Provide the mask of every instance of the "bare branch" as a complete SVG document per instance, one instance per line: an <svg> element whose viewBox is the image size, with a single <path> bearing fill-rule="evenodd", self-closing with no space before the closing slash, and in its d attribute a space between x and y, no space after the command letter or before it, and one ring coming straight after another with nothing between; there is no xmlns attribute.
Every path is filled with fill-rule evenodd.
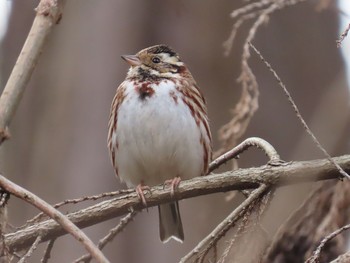
<svg viewBox="0 0 350 263"><path fill-rule="evenodd" d="M350 22L347 27L340 36L338 40L336 41L338 49L339 48L340 48L343 41L347 36L350 29Z"/></svg>
<svg viewBox="0 0 350 263"><path fill-rule="evenodd" d="M237 158L239 154L245 151L252 146L256 147L262 150L268 157L271 164L276 163L276 164L281 163L281 160L279 155L272 145L266 141L260 138L256 137L250 137L235 147L231 150L222 155L212 162L210 164L208 173L209 173L216 169L224 163L233 158Z"/></svg>
<svg viewBox="0 0 350 263"><path fill-rule="evenodd" d="M62 10L65 0L41 0L37 8L37 13L30 31L20 54L9 78L0 98L0 144L5 140L9 138L7 127L10 123L13 116L20 102L27 84L37 63L47 38L51 31L54 25L58 22L62 15Z"/></svg>
<svg viewBox="0 0 350 263"><path fill-rule="evenodd" d="M41 263L47 263L51 256L51 252L54 244L56 240L57 239L53 239L49 240L49 241L45 250L43 258L41 259Z"/></svg>
<svg viewBox="0 0 350 263"><path fill-rule="evenodd" d="M252 43L248 43L251 47L256 53L264 63L269 70L273 75L277 81L279 85L283 90L287 98L294 110L298 119L299 119L304 128L318 148L320 149L325 156L338 170L340 174L349 179L350 179L350 175L345 172L332 158L320 143L316 137L310 129L305 121L301 115L299 110L286 87L276 72L272 67L265 59L262 55L255 47Z"/></svg>
<svg viewBox="0 0 350 263"><path fill-rule="evenodd" d="M27 260L32 254L37 247L41 240L41 236L39 235L34 242L27 252L18 262L19 263L23 263L27 262Z"/></svg>
<svg viewBox="0 0 350 263"><path fill-rule="evenodd" d="M258 108L258 99L259 93L258 84L255 78L255 76L249 65L248 61L250 57L249 44L255 37L258 30L263 24L267 22L271 14L280 9L297 4L307 0L264 0L256 2L249 3L231 13L231 17L237 19L233 26L232 30L228 39L224 43L225 55L229 54L233 44L237 31L245 21L256 18L253 24L250 28L243 47L243 52L241 62L241 73L238 80L242 86L242 93L238 103L237 103L232 111L233 118L219 129L219 139L222 145L220 149L214 153L214 157L220 155L237 144L237 140L243 135L247 128L252 117Z"/></svg>
<svg viewBox="0 0 350 263"><path fill-rule="evenodd" d="M321 251L328 241L329 241L344 231L350 229L350 224L348 224L338 229L327 236L323 239L317 248L314 252L312 256L305 262L308 263L316 263L320 262L319 259Z"/></svg>
<svg viewBox="0 0 350 263"><path fill-rule="evenodd" d="M248 20L256 18L262 11L260 10L253 12L246 14L245 14L238 18L234 24L233 24L231 32L228 38L223 44L224 50L224 55L228 57L233 47L234 42L236 38L237 33L242 24Z"/></svg>
<svg viewBox="0 0 350 263"><path fill-rule="evenodd" d="M98 248L102 250L108 242L111 242L117 234L119 234L128 224L128 223L132 221L137 214L137 211L132 211L120 220L120 222L116 227L112 228L106 236L100 240L98 244ZM73 262L76 263L82 262L89 263L91 260L92 259L90 254L86 254Z"/></svg>
<svg viewBox="0 0 350 263"><path fill-rule="evenodd" d="M111 197L116 196L122 194L130 193L134 191L133 189L124 189L122 190L115 191L111 192L108 192L96 195L83 197L74 199L68 199L54 205L53 206L54 208L58 208L65 205L70 204L74 204L85 201L92 200L96 200L107 197ZM27 226L40 221L47 216L43 213L40 213L33 218L27 221L23 226L19 227L19 229L21 229L27 227Z"/></svg>
<svg viewBox="0 0 350 263"><path fill-rule="evenodd" d="M176 192L175 198L179 200L187 198L219 192L257 188L261 184L279 186L320 180L335 179L339 177L338 171L327 159L319 160L299 162L292 162L287 165L273 167L271 166L264 166L256 168L242 169L195 178L181 182ZM87 227L128 213L130 208L140 210L144 208L135 192L123 196L104 201L79 211L68 214L67 217L80 228ZM47 220L12 233L5 235L5 241L7 246L11 249L22 249L31 245L40 232L44 241L60 236L66 233L64 229L53 220ZM163 189L163 186L151 187L151 195L146 196L148 206L150 207L175 200L171 195L171 189ZM350 155L334 158L334 160L346 171L350 171Z"/></svg>
<svg viewBox="0 0 350 263"><path fill-rule="evenodd" d="M64 215L46 202L27 190L17 185L4 177L0 175L0 186L7 191L17 197L27 202L40 210L44 212L57 222L64 229L80 242L86 249L97 261L102 263L109 262L103 254L85 234ZM37 229L37 235L41 235L41 231ZM5 244L7 244L6 241L5 239Z"/></svg>
<svg viewBox="0 0 350 263"><path fill-rule="evenodd" d="M235 18L245 14L250 13L256 9L261 9L270 4L274 2L274 0L262 0L260 1L251 3L244 6L240 8L236 9L230 14L231 18Z"/></svg>
<svg viewBox="0 0 350 263"><path fill-rule="evenodd" d="M259 188L252 192L250 196L244 201L226 218L206 237L191 251L185 256L180 260L180 263L184 263L188 262L194 257L199 258L203 258L210 248L214 246L217 242L232 226L236 224L236 223L244 214L247 209L258 199L267 191L268 187L267 185L261 185Z"/></svg>

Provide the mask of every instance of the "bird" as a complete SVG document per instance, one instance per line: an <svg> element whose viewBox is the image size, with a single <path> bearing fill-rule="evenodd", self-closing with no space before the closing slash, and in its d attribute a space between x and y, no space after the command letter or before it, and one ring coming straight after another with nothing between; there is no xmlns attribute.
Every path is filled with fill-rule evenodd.
<svg viewBox="0 0 350 263"><path fill-rule="evenodd" d="M121 56L130 66L125 79L117 89L111 107L108 125L108 145L109 153L116 176L130 188L134 187L143 204L147 205L143 191L160 184L166 185L170 184L172 197L175 193L180 181L207 174L212 155L212 138L210 130L205 98L189 70L178 54L169 46L161 44L143 49L134 55L127 55ZM185 240L178 202L173 201L158 206L160 240L165 243L172 239L181 243Z"/></svg>

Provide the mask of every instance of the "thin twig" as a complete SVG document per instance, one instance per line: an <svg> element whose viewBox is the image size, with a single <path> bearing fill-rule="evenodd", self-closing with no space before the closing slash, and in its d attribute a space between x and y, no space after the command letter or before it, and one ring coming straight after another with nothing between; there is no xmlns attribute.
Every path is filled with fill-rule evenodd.
<svg viewBox="0 0 350 263"><path fill-rule="evenodd" d="M0 187L1 187L15 196L27 202L40 210L44 212L57 222L64 229L80 242L86 249L98 262L102 263L109 262L103 254L86 235L84 232L83 232L63 214L54 208L46 202L34 194L5 178L4 176L0 175ZM39 234L43 233L37 230Z"/></svg>
<svg viewBox="0 0 350 263"><path fill-rule="evenodd" d="M57 240L54 238L50 240L49 241L48 243L42 259L41 258L41 263L47 263L51 256L51 252L54 244L54 242Z"/></svg>
<svg viewBox="0 0 350 263"><path fill-rule="evenodd" d="M108 234L99 241L98 246L98 247L101 251L109 241L110 242L114 239L116 235L123 231L128 224L128 223L132 221L138 212L133 210L132 212L131 212L121 219L119 224L115 227L110 230ZM89 263L92 259L90 254L86 254L73 262L75 263L83 262L85 263Z"/></svg>
<svg viewBox="0 0 350 263"><path fill-rule="evenodd" d="M254 12L246 14L238 18L233 25L232 28L231 32L228 38L224 41L223 45L224 49L224 54L225 56L229 56L231 51L233 47L234 42L238 31L242 25L242 24L248 20L255 18L263 11L259 10Z"/></svg>
<svg viewBox="0 0 350 263"><path fill-rule="evenodd" d="M87 196L79 198L73 199L68 199L54 205L55 208L58 208L64 205L70 204L74 204L85 201L89 201L93 200L94 201L99 199L108 197L112 197L123 194L127 194L132 192L135 190L131 189L123 189L117 191L102 193L97 195Z"/></svg>
<svg viewBox="0 0 350 263"><path fill-rule="evenodd" d="M97 195L81 197L81 198L72 199L68 199L54 205L52 206L57 209L62 206L70 204L74 204L85 201L97 200L102 198L109 197L117 196L118 195L130 193L134 191L133 189L124 189L116 191L103 193ZM29 220L22 226L17 228L18 229L22 229L34 223L41 221L47 215L41 212L33 218Z"/></svg>
<svg viewBox="0 0 350 263"><path fill-rule="evenodd" d="M269 163L274 164L280 164L281 160L279 155L272 145L265 140L262 139L257 137L250 137L229 151L212 161L209 166L209 170L208 173L209 173L216 169L220 166L225 163L229 160L235 158L237 158L239 154L243 152L249 148L253 146L258 148L262 150L268 157L269 159Z"/></svg>
<svg viewBox="0 0 350 263"><path fill-rule="evenodd" d="M17 262L19 263L23 263L27 262L27 260L32 254L37 247L41 240L42 239L40 235L36 238L36 240L35 241L24 256Z"/></svg>
<svg viewBox="0 0 350 263"><path fill-rule="evenodd" d="M58 22L62 15L62 10L65 0L41 0L37 8L37 13L30 31L20 54L4 89L0 98L0 144L5 140L9 138L9 134L7 128L11 121L21 100L26 86L30 78L48 37L51 32L54 25Z"/></svg>
<svg viewBox="0 0 350 263"><path fill-rule="evenodd" d="M350 22L347 27L340 36L338 40L336 40L337 46L339 48L340 48L342 43L345 38L345 36L346 38L350 29Z"/></svg>
<svg viewBox="0 0 350 263"><path fill-rule="evenodd" d="M283 90L287 98L296 114L297 117L303 126L307 133L311 138L315 144L323 153L328 160L330 162L337 168L340 174L349 179L350 179L350 175L343 170L333 159L324 148L320 143L307 124L303 118L298 108L292 98L284 83L282 81L276 72L272 67L261 54L252 43L249 43L250 46L260 58L269 70L273 75L277 81L279 85Z"/></svg>
<svg viewBox="0 0 350 263"><path fill-rule="evenodd" d="M242 234L246 227L247 227L248 221L247 222L248 217L244 216L242 220L242 221L238 227L237 231L231 239L222 254L218 262L219 263L224 263L238 236L242 235Z"/></svg>
<svg viewBox="0 0 350 263"><path fill-rule="evenodd" d="M263 7L268 5L274 2L274 0L259 0L261 1L251 3L246 5L231 12L230 16L232 17L230 18L235 18L242 15L249 13L250 13L255 9L262 9Z"/></svg>
<svg viewBox="0 0 350 263"><path fill-rule="evenodd" d="M274 191L270 189L266 189L265 193L260 196L257 196L251 204L244 210L242 215L240 221L237 220L237 226L238 228L233 238L231 239L230 244L226 249L227 255L234 244L236 239L241 238L247 238L247 230L256 233L256 227L260 225L261 219L263 212L265 212L268 205L272 199L273 193ZM217 242L222 239L231 228L235 227L236 223L234 223L235 219L231 219L229 223L226 227L222 229L221 233L217 236L215 238L207 247L203 252L202 256L203 260L206 255L213 246L217 245ZM225 259L225 255L223 260L217 262L223 263ZM250 192L248 197L254 193ZM225 250L223 254L225 254Z"/></svg>
<svg viewBox="0 0 350 263"><path fill-rule="evenodd" d="M242 93L238 103L237 103L232 111L233 118L226 124L219 129L219 139L222 145L220 149L214 153L214 157L220 155L237 144L237 140L244 134L249 124L252 117L258 108L258 99L259 93L258 84L248 62L250 56L248 43L254 39L258 30L263 24L267 22L271 14L280 9L303 2L308 0L263 0L254 3L250 3L236 10L231 14L234 18L238 18L234 24L229 37L224 43L225 55L229 54L233 44L237 31L246 20L256 18L253 24L250 28L243 47L243 52L241 62L241 73L238 79L242 87Z"/></svg>
<svg viewBox="0 0 350 263"><path fill-rule="evenodd" d="M242 243L251 242L255 242L256 245L259 242L268 240L268 233L261 224L261 219L263 215L267 210L272 200L274 193L274 188L260 198L255 201L249 208L249 209L242 219L235 234L226 247L219 260L217 263L224 263L228 256L235 243L238 247L237 252L232 252L235 254L241 253L246 249L240 250L244 245L242 247ZM255 256L259 254L259 249L253 244L252 244L255 248L255 252L248 253L250 257Z"/></svg>
<svg viewBox="0 0 350 263"><path fill-rule="evenodd" d="M292 162L287 165L277 166L264 166L256 168L240 169L219 174L213 174L182 181L178 187L175 197L171 196L171 189L163 189L163 186L156 186L151 188L151 194L146 196L148 207L156 206L160 204L178 200L214 193L238 190L252 189L257 187L261 184L266 184L278 187L284 185L289 185L298 183L311 182L329 179L336 179L339 175L337 169L326 159L320 160L297 162ZM129 209L132 207L136 210L140 210L144 208L135 192L123 196L100 202L82 210L68 214L67 217L78 226L82 228L94 225L101 222L129 213ZM5 241L10 250L16 249L18 250L23 249L31 245L40 231L43 237L43 242L66 233L54 220L47 220L21 230L11 233L5 235ZM350 171L350 155L335 158L333 159L347 171Z"/></svg>
<svg viewBox="0 0 350 263"><path fill-rule="evenodd" d="M307 263L318 263L320 259L319 259L321 251L328 241L329 241L344 231L350 229L350 224L348 224L338 229L330 234L324 238L322 240L319 245L316 249L313 254L306 262Z"/></svg>
<svg viewBox="0 0 350 263"><path fill-rule="evenodd" d="M207 252L209 248L216 244L219 239L244 215L244 211L246 211L250 205L258 199L265 193L268 188L268 185L261 185L258 189L254 190L249 197L245 200L226 218L206 237L202 241L198 243L198 245L179 261L183 263L187 262L194 257L202 257L201 253Z"/></svg>
<svg viewBox="0 0 350 263"><path fill-rule="evenodd" d="M214 154L216 155L221 154L236 144L237 139L243 135L247 128L252 117L258 108L258 101L259 93L258 84L254 75L248 63L250 56L249 47L248 43L253 40L259 27L266 22L270 14L279 9L283 0L275 0L270 6L263 10L261 12L256 20L253 24L248 33L248 35L243 46L243 50L241 62L241 73L238 79L242 86L242 93L239 101L233 110L233 117L230 122L221 127L219 131L219 138L222 143L222 147ZM230 46L226 40L226 48ZM232 33L230 37L232 38Z"/></svg>

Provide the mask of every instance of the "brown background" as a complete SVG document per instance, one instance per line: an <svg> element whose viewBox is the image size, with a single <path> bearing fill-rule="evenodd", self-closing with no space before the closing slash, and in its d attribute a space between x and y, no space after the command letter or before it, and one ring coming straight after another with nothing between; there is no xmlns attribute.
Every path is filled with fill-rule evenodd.
<svg viewBox="0 0 350 263"><path fill-rule="evenodd" d="M217 130L230 119L229 109L234 106L240 95L240 88L236 81L240 71L241 42L247 33L248 25L243 27L229 57L224 57L222 43L229 35L233 22L229 17L230 11L239 6L240 1L211 1L193 0L189 1L135 0L68 0L61 23L54 29L27 89L23 100L10 128L12 137L1 149L0 171L8 177L51 203L56 203L64 199L90 195L113 190L123 187L115 178L109 159L106 145L107 125L110 104L116 88L125 76L128 67L119 57L123 54L132 54L145 47L161 43L168 44L178 51L190 69L207 98L212 131L215 138L214 148L218 149ZM269 23L260 30L254 42L278 72L290 91L306 120L321 142L333 156L349 152L349 113L348 92L344 75L344 67L339 51L336 47L338 15L333 8L318 13L310 2L274 13ZM112 262L150 262L155 263L176 262L196 244L235 207L239 199L229 202L224 201L225 193L181 201L181 207L185 233L185 244L169 243L163 246L158 237L158 218L156 209L150 209L137 217L104 251ZM301 126L282 92L271 75L254 54L251 63L260 86L260 107L245 136L258 136L267 140L275 146L284 160L304 160L322 157ZM38 1L30 0L12 0L13 6L8 32L1 46L1 79L7 80L32 23ZM310 186L296 186L279 190L271 208L265 219L266 227L273 233L281 222L300 202ZM84 249L68 236L56 242L51 262L70 262L84 253ZM38 212L21 201L12 198L10 202L9 222L18 226ZM243 155L239 163L241 167L257 166L266 163L265 156L255 149ZM118 223L118 219L114 219L86 230L87 234L96 241L107 233L109 229ZM63 211L72 211L81 206L74 206ZM40 257L33 257L31 262L38 262ZM45 246L41 245L38 250L42 251Z"/></svg>

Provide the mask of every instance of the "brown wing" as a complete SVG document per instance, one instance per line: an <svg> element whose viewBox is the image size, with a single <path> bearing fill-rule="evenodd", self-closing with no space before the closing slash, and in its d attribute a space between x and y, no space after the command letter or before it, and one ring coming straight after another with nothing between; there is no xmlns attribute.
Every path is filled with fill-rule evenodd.
<svg viewBox="0 0 350 263"><path fill-rule="evenodd" d="M206 102L202 93L197 84L193 81L188 81L187 83L183 82L179 86L178 90L183 96L182 98L184 102L189 108L193 117L194 117L199 128L202 123L204 130L201 134L200 143L202 144L204 153L204 159L203 176L207 173L210 162L212 158L212 138L209 126L209 121L207 111ZM190 80L194 80L191 76Z"/></svg>
<svg viewBox="0 0 350 263"><path fill-rule="evenodd" d="M116 93L113 99L110 111L110 113L108 125L108 135L107 142L111 160L115 171L117 176L118 176L118 169L115 157L115 152L118 147L118 142L117 140L114 144L112 141L112 135L117 132L118 111L120 106L123 102L125 98L126 94L125 93L126 88L125 87L125 82L123 82L117 89Z"/></svg>

